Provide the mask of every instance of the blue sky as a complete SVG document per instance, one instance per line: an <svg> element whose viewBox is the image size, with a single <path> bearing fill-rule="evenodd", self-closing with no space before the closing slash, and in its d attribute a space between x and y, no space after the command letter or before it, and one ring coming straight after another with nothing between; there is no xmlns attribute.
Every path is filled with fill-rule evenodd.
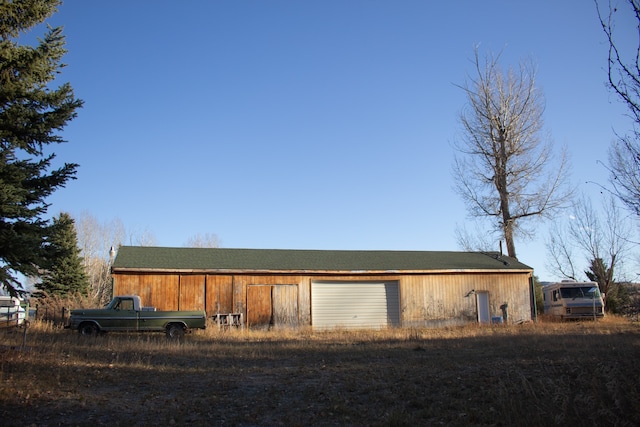
<svg viewBox="0 0 640 427"><path fill-rule="evenodd" d="M447 2L415 1L93 1L67 0L48 24L64 26L68 51L60 82L69 81L85 105L63 134L68 143L56 148L59 161L80 163L77 180L52 195L50 213L68 212L75 216L87 212L104 222L119 218L129 230L149 229L161 246L180 246L197 233L217 233L223 247L315 249L456 250L455 227L468 221L464 204L452 189L453 142L459 135L458 116L466 100L459 86L472 71L473 46L479 44L481 53L503 51L502 64L516 66L520 58L531 57L538 66L538 85L546 95L545 130L557 145L566 145L571 156L573 184L597 198L600 192L585 181L607 182L606 170L596 161L604 161L614 128L625 131L630 127L623 108L605 87L606 46L592 1L469 1ZM516 241L520 261L532 266L543 281L558 278L545 269L544 226L534 240Z"/></svg>

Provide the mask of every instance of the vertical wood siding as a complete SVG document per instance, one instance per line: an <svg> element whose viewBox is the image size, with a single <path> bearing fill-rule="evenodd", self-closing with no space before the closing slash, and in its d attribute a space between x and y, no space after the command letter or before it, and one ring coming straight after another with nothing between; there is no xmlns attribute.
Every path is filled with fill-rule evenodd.
<svg viewBox="0 0 640 427"><path fill-rule="evenodd" d="M472 321L477 321L477 314L476 295L471 291L485 291L489 293L489 307L491 316L502 316L501 306L507 303L509 320L515 322L531 320L531 316L529 274L461 274L447 274L412 276L405 276L401 282L401 307L404 325L440 325L462 323Z"/></svg>
<svg viewBox="0 0 640 427"><path fill-rule="evenodd" d="M272 295L273 326L280 328L297 327L299 323L298 294L298 285L272 285Z"/></svg>
<svg viewBox="0 0 640 427"><path fill-rule="evenodd" d="M203 309L210 315L217 313L243 313L247 322L255 324L276 322L288 325L311 325L312 281L395 281L399 283L400 319L402 326L438 326L477 321L476 297L471 290L489 292L489 306L491 316L501 316L503 312L500 307L506 303L510 322L529 321L531 316L530 272L520 273L450 273L415 275L296 275L206 274L154 274L140 273L114 274L114 295L139 294L145 305L156 307L160 310Z"/></svg>
<svg viewBox="0 0 640 427"><path fill-rule="evenodd" d="M181 275L179 283L179 297L178 310L203 310L205 306L205 275Z"/></svg>
<svg viewBox="0 0 640 427"><path fill-rule="evenodd" d="M272 287L268 285L249 285L247 289L247 309L246 322L248 327L265 326L269 326L272 321L272 312L271 293Z"/></svg>
<svg viewBox="0 0 640 427"><path fill-rule="evenodd" d="M276 301L276 311L291 311L295 305L300 313L308 313L303 317L308 319L310 314L310 306L308 306L309 296L309 289L305 286L301 286L302 281L307 281L303 276L269 275L234 275L234 305L244 312L248 320L250 309L249 302L255 300L252 296L251 300L247 294L248 287L255 285L263 286L266 285L291 285L296 287L297 291L291 291L288 296L297 300L289 302L285 305L281 304ZM278 293L287 291L276 291L276 296L281 299ZM259 306L252 310L262 310ZM299 301L307 302L306 306Z"/></svg>
<svg viewBox="0 0 640 427"><path fill-rule="evenodd" d="M298 291L299 287L297 283L292 283L292 277L280 277L279 279L286 280L287 284L277 283L276 277L259 277L253 276L243 278L242 283L247 283L246 317L248 326L274 327L278 328L287 327L294 327L299 325L299 314ZM261 279L263 283L259 283Z"/></svg>
<svg viewBox="0 0 640 427"><path fill-rule="evenodd" d="M114 278L114 295L136 294L140 296L143 304L146 306L151 306L155 307L159 310L178 310L179 280L179 276L170 274L164 275L142 274L138 275L132 274L118 275Z"/></svg>
<svg viewBox="0 0 640 427"><path fill-rule="evenodd" d="M298 289L298 317L299 325L311 325L311 278L307 276L308 277L301 277L299 282Z"/></svg>
<svg viewBox="0 0 640 427"><path fill-rule="evenodd" d="M205 309L208 315L211 315L219 313L230 313L234 312L233 295L233 276L227 275L206 275L206 307Z"/></svg>

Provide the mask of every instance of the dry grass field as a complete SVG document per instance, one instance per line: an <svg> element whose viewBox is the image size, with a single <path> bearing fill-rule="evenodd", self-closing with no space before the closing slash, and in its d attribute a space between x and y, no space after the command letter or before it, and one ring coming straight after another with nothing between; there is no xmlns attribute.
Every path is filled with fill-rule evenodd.
<svg viewBox="0 0 640 427"><path fill-rule="evenodd" d="M599 322L535 323L520 325L471 326L442 329L399 329L380 331L236 331L220 332L214 327L188 335L182 343L168 342L162 334L111 334L90 338L43 323L34 323L25 336L22 330L0 330L0 414L2 425L41 426L143 426L152 425L307 426L340 426L493 425L497 426L556 425L640 425L640 324L609 317Z"/></svg>

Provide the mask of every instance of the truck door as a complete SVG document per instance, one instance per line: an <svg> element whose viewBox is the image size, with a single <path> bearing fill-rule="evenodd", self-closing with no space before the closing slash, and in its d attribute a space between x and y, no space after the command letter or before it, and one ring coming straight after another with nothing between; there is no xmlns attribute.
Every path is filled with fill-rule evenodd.
<svg viewBox="0 0 640 427"><path fill-rule="evenodd" d="M122 298L113 308L112 316L109 327L113 330L127 330L138 329L138 313L135 309L133 298Z"/></svg>

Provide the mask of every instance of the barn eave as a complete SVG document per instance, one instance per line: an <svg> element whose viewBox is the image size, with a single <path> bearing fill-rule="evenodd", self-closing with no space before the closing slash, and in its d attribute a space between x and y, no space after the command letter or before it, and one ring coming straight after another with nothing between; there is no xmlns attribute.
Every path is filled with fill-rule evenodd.
<svg viewBox="0 0 640 427"><path fill-rule="evenodd" d="M532 269L514 269L504 270L500 269L496 270L492 269L452 269L418 270L310 270L268 269L173 269L157 268L120 267L116 268L112 268L112 274L142 273L151 274L212 274L221 275L225 274L268 275L406 275L441 274L461 273L468 274L502 274L525 273L531 273Z"/></svg>

